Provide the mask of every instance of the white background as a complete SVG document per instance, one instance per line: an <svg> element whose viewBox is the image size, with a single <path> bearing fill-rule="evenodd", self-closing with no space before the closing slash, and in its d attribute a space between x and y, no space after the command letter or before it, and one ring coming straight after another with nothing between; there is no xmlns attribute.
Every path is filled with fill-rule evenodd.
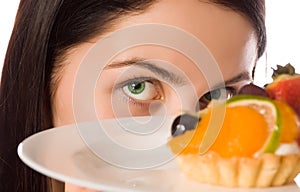
<svg viewBox="0 0 300 192"><path fill-rule="evenodd" d="M266 11L267 15L266 22L268 37L267 54L263 56L259 63L255 80L257 84L262 85L271 81L270 77L272 72L271 67L275 67L278 64L284 65L289 62L295 66L298 73L300 72L300 51L299 47L300 43L300 11L298 10L300 7L300 0L266 0ZM19 0L10 0L8 1L0 1L0 73L1 71L6 49L13 25L15 15L18 5Z"/></svg>

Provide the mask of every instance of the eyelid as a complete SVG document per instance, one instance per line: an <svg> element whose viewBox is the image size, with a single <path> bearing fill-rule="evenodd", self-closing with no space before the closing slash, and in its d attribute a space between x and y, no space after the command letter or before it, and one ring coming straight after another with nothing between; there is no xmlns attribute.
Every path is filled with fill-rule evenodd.
<svg viewBox="0 0 300 192"><path fill-rule="evenodd" d="M226 91L229 91L233 93L234 94L236 94L237 88L236 88L233 86L224 86L226 87L221 87L213 89L212 90L205 93L204 95L210 92L220 89L226 89Z"/></svg>
<svg viewBox="0 0 300 192"><path fill-rule="evenodd" d="M187 84L188 83L185 78L178 74L172 72L167 69L162 68L153 62L146 61L148 60L146 59L132 59L134 60L129 60L121 62L116 62L107 66L105 69L112 69L117 68L128 67L128 66L141 68L151 72L155 74L165 81L170 82L168 83L172 84L179 86L182 86Z"/></svg>
<svg viewBox="0 0 300 192"><path fill-rule="evenodd" d="M237 88L233 86L225 86L226 92L228 90L232 92L234 93L232 94L236 94Z"/></svg>
<svg viewBox="0 0 300 192"><path fill-rule="evenodd" d="M156 79L151 77L134 77L132 78L131 78L122 82L121 82L117 84L116 85L114 88L114 89L118 89L122 88L127 85L133 82L140 82L151 81L149 82L154 81L160 81Z"/></svg>
<svg viewBox="0 0 300 192"><path fill-rule="evenodd" d="M215 87L205 93L205 94L209 92L211 92L215 90L222 89L235 89L234 86L223 86L225 87L221 86L219 87Z"/></svg>

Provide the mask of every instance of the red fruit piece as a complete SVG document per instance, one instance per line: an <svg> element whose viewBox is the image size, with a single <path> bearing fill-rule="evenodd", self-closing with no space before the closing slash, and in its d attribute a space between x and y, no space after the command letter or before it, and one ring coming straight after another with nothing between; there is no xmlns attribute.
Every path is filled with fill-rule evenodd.
<svg viewBox="0 0 300 192"><path fill-rule="evenodd" d="M284 101L290 105L297 113L300 118L300 75L295 73L295 70L293 66L289 64L285 65L284 67L277 65L277 70L273 69L275 73L273 73L272 77L274 81L266 86L266 90L269 97L273 99Z"/></svg>

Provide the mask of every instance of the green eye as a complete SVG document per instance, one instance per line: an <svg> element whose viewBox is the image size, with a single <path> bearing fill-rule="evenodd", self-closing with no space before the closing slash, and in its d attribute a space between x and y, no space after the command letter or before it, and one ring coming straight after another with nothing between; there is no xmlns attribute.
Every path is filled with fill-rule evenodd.
<svg viewBox="0 0 300 192"><path fill-rule="evenodd" d="M136 95L137 94L141 94L145 89L145 82L140 82L136 83L132 83L126 86L128 86L128 90L131 91L129 92Z"/></svg>
<svg viewBox="0 0 300 192"><path fill-rule="evenodd" d="M210 101L214 99L214 100L218 100L221 96L222 95L221 90L222 89L217 89L215 90L214 90L205 94L203 97L208 101Z"/></svg>
<svg viewBox="0 0 300 192"><path fill-rule="evenodd" d="M127 83L123 88L123 92L129 97L135 100L146 101L155 99L160 98L160 89L158 85L155 84L158 84L152 81L148 81L143 80L145 81L132 81Z"/></svg>
<svg viewBox="0 0 300 192"><path fill-rule="evenodd" d="M199 105L200 109L202 109L206 108L210 101L214 100L218 100L222 99L222 96L225 99L229 99L231 97L235 94L235 89L230 87L225 87L227 88L222 88L213 90L206 93L199 99Z"/></svg>

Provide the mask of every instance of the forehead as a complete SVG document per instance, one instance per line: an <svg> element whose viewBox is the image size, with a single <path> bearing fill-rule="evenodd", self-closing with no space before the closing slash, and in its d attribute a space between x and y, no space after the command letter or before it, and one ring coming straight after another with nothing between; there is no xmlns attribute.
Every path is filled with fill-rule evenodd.
<svg viewBox="0 0 300 192"><path fill-rule="evenodd" d="M205 1L193 0L161 0L156 3L148 10L144 13L139 15L128 17L120 22L117 27L120 28L124 28L133 25L147 23L154 23L165 24L181 28L182 29L193 35L205 44L214 56L222 71L229 74L236 73L237 70L252 70L256 56L256 50L257 40L255 30L246 18L240 14L228 8Z"/></svg>

